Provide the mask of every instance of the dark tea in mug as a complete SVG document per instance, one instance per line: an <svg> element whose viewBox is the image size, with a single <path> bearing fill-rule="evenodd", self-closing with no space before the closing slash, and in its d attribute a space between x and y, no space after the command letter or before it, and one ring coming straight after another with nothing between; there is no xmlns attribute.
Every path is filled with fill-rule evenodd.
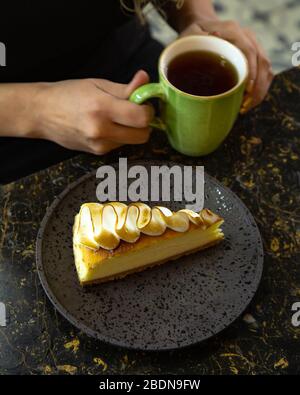
<svg viewBox="0 0 300 395"><path fill-rule="evenodd" d="M170 62L167 69L167 76L170 83L180 90L189 94L200 96L212 96L221 94L233 88L238 83L238 76L236 68L229 60L214 52L203 50L195 50L175 56Z"/></svg>

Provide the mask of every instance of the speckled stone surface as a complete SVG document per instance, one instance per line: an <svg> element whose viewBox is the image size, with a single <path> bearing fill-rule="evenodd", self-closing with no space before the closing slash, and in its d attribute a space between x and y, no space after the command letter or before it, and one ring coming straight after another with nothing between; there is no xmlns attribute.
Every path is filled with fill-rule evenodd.
<svg viewBox="0 0 300 395"><path fill-rule="evenodd" d="M84 155L1 188L0 279L0 301L6 304L8 315L7 327L0 327L0 373L90 374L113 373L146 373L271 374L300 373L300 327L294 327L291 322L292 314L291 307L294 302L300 301L300 273L299 264L300 218L299 205L300 169L300 69L294 69L276 77L270 95L261 107L240 118L230 136L219 150L208 157L200 159L184 157L171 149L162 135L156 132L148 144L140 147L125 147L103 158L97 158ZM119 156L127 156L132 159L152 158L204 165L207 172L232 189L248 205L258 224L263 238L265 253L265 263L262 281L258 292L246 313L225 331L205 344L175 352L153 353L130 351L104 344L79 332L55 311L40 286L35 267L35 240L40 222L53 198L69 184L87 171L98 167L101 162L114 163Z"/></svg>
<svg viewBox="0 0 300 395"><path fill-rule="evenodd" d="M37 239L37 268L43 287L56 308L80 330L110 344L118 345L133 349L158 351L176 349L200 343L225 329L243 313L257 290L261 277L263 266L263 253L261 237L253 218L241 201L233 193L207 174L205 176L205 206L224 219L222 226L226 239L212 248L185 256L161 266L128 276L115 282L110 282L84 288L79 285L74 263L72 243L72 224L82 202L95 201L95 193L98 182L94 171L83 177L63 191L50 207L43 221ZM151 174L151 166L167 165L171 168L176 163L156 161L129 162L127 167L142 164ZM146 202L150 205L165 205L175 212L185 207L185 200L165 202ZM170 189L174 188L174 184L170 181ZM115 170L119 171L118 163Z"/></svg>

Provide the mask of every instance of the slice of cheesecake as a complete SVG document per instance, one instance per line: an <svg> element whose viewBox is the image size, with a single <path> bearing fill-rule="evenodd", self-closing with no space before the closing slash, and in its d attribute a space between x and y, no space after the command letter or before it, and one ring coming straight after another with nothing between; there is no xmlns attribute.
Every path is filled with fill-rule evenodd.
<svg viewBox="0 0 300 395"><path fill-rule="evenodd" d="M112 280L123 277L130 273L140 271L152 266L207 248L218 243L225 237L220 227L224 220L206 208L199 213L186 209L173 212L164 207L157 206L152 209L144 203L133 203L128 206L119 202L111 202L106 204L94 203L86 203L81 206L80 212L76 215L73 230L73 248L76 267L80 283L84 285Z"/></svg>

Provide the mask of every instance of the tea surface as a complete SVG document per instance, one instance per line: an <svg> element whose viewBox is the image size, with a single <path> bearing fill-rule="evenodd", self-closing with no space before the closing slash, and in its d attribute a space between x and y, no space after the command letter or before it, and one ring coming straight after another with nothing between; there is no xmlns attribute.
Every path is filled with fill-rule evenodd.
<svg viewBox="0 0 300 395"><path fill-rule="evenodd" d="M192 51L181 54L171 60L167 70L167 77L171 84L182 91L193 95L202 96L211 96L220 94L233 88L238 83L238 75L235 66L228 60L222 56L210 51Z"/></svg>

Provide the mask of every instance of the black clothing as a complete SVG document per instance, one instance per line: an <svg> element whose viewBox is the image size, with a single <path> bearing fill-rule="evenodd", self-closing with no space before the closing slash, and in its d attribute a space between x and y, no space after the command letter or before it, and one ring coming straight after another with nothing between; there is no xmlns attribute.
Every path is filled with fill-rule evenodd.
<svg viewBox="0 0 300 395"><path fill-rule="evenodd" d="M120 8L119 0L97 1L98 6L90 5L78 5L76 1L71 3L64 1L53 0L46 2L29 0L25 3L10 1L10 11L6 16L4 25L0 24L0 40L7 46L7 67L0 67L0 82L20 82L55 81L67 79L96 77L109 79L118 82L127 83L138 69L145 69L150 75L152 80L157 79L157 61L162 48L160 44L151 38L147 26L142 26L135 17L125 15ZM78 154L49 141L2 137L0 141L0 183L7 183L38 170ZM17 26L19 33L14 36L13 32ZM11 26L11 20L15 21L15 25ZM15 13L12 12L15 5Z"/></svg>
<svg viewBox="0 0 300 395"><path fill-rule="evenodd" d="M93 2L87 1L51 0L46 1L36 0L20 1L10 0L1 5L0 41L6 45L7 53L7 66L0 71L0 81L8 81L29 80L29 74L33 75L35 71L44 79L55 79L59 73L66 72L77 69L84 62L86 57L96 49L100 42L106 38L114 31L133 18L129 16L121 9L120 0L111 0L107 1L99 0Z"/></svg>

